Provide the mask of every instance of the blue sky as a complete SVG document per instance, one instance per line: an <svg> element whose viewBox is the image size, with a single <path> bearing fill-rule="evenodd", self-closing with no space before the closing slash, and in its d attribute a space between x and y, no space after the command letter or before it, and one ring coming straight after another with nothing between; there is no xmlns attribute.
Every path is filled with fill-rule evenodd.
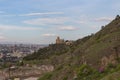
<svg viewBox="0 0 120 80"><path fill-rule="evenodd" d="M101 26L103 26L107 24L113 19L114 19L117 14L120 14L120 0L0 0L0 42L17 42L45 44L47 44L54 43L57 35L58 36L67 40L75 40L83 37L92 33L94 33L100 30Z"/></svg>

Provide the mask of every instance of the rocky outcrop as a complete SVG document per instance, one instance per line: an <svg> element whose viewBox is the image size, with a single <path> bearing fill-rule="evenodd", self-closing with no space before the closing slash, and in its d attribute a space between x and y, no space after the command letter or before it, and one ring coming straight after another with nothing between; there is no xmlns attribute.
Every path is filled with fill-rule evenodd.
<svg viewBox="0 0 120 80"><path fill-rule="evenodd" d="M50 72L54 70L54 67L51 65L41 65L41 66L27 67L20 67L17 69L12 69L14 70L7 69L0 71L0 75L3 76L4 76L4 78L14 77L18 77L22 78L23 77L36 76L36 75L39 76L44 73Z"/></svg>

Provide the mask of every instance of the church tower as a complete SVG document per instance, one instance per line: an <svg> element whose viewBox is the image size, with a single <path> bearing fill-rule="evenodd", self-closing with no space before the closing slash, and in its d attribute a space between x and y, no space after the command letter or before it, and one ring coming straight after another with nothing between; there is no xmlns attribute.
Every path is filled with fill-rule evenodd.
<svg viewBox="0 0 120 80"><path fill-rule="evenodd" d="M56 44L63 44L64 42L64 40L62 39L60 39L59 35L56 40Z"/></svg>
<svg viewBox="0 0 120 80"><path fill-rule="evenodd" d="M60 44L60 37L58 36L56 40L56 44Z"/></svg>

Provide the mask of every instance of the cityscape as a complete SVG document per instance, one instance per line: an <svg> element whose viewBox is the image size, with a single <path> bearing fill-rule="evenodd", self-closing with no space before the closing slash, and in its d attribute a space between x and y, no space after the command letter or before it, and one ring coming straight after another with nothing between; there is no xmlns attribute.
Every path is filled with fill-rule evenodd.
<svg viewBox="0 0 120 80"><path fill-rule="evenodd" d="M37 51L41 48L45 47L45 45L41 45L31 44L0 44L0 60L2 65L4 62L17 62L21 60L22 60L22 58L33 53Z"/></svg>

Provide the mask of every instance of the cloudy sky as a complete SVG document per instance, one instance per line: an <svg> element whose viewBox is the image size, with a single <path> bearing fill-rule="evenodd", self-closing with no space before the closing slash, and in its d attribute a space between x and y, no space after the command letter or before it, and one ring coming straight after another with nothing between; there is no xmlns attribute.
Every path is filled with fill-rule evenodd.
<svg viewBox="0 0 120 80"><path fill-rule="evenodd" d="M0 0L0 42L17 42L34 43L45 44L54 43L56 38L56 36L60 36L62 38L69 40L75 40L82 37L92 33L94 33L100 30L101 26L103 26L107 24L118 14L120 14L120 0Z"/></svg>

